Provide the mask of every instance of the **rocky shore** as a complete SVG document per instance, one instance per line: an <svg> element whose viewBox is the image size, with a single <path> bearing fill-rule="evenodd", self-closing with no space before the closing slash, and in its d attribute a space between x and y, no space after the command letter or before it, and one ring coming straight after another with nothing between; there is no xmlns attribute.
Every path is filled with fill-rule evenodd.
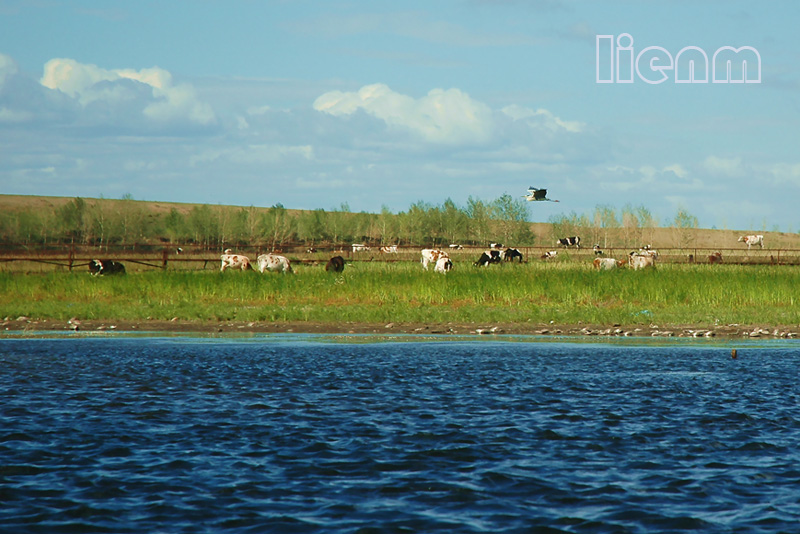
<svg viewBox="0 0 800 534"><path fill-rule="evenodd" d="M71 319L67 320L43 320L23 316L14 318L7 317L0 321L0 332L103 332L155 332L220 334L225 333L281 333L362 334L476 335L490 336L505 335L625 337L763 338L790 339L800 336L800 325L746 325L734 324L709 327L686 325L611 325L510 323L506 324L477 324L447 323L443 324L393 323L374 324L352 323L289 322L285 323L220 321L157 320L128 321Z"/></svg>

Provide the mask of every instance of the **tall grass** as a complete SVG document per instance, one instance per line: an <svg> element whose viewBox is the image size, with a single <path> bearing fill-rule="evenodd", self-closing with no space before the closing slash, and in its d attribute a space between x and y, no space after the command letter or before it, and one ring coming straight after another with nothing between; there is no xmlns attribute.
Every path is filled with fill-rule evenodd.
<svg viewBox="0 0 800 534"><path fill-rule="evenodd" d="M296 275L260 274L252 272L141 272L119 277L92 277L84 273L49 273L40 275L0 273L0 316L65 320L72 317L106 320L178 319L193 320L275 322L294 321L378 323L382 322L477 323L501 322L623 324L693 324L697 326L734 323L787 325L800 323L800 309L797 305L800 270L784 266L686 265L662 265L657 270L596 272L584 263L537 263L476 268L462 261L447 275L423 271L418 263L362 263L348 265L344 273L333 275L318 267L298 266Z"/></svg>

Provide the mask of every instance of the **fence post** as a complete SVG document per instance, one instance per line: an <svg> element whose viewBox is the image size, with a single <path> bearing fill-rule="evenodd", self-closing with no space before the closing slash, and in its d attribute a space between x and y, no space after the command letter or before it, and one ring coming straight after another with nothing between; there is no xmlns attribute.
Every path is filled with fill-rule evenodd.
<svg viewBox="0 0 800 534"><path fill-rule="evenodd" d="M74 257L75 250L74 252L74 242L70 247L69 255L68 260L68 268L71 273L73 269Z"/></svg>
<svg viewBox="0 0 800 534"><path fill-rule="evenodd" d="M162 252L162 270L166 270L167 269L168 259L168 248L166 247L165 246Z"/></svg>

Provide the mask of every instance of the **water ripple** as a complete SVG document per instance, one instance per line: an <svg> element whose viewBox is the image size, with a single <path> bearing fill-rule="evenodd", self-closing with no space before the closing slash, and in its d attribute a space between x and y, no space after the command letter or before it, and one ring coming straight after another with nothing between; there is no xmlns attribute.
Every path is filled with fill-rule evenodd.
<svg viewBox="0 0 800 534"><path fill-rule="evenodd" d="M397 343L391 344L255 343L202 339L0 339L0 530L23 533L110 532L307 532L311 533L428 532L510 533L794 532L800 511L794 488L799 483L800 391L794 376L800 354L795 348L750 350L734 362L726 349L695 345L653 347L520 343Z"/></svg>

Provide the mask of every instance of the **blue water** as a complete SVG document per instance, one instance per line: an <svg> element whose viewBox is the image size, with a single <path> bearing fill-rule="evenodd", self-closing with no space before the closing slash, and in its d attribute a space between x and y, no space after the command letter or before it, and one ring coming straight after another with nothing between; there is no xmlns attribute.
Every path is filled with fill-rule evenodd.
<svg viewBox="0 0 800 534"><path fill-rule="evenodd" d="M739 345L739 358L730 358L730 345L670 341L659 344L498 341L445 341L368 343L369 339L303 336L236 338L157 337L0 339L0 532L75 533L274 533L486 532L659 533L696 531L705 533L800 532L800 385L800 345L792 341L761 345Z"/></svg>

